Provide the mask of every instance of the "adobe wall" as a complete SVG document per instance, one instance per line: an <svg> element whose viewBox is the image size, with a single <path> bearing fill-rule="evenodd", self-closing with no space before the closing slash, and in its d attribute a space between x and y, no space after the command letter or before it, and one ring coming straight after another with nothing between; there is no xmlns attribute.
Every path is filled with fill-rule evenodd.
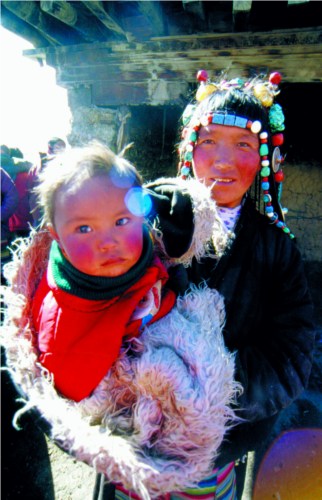
<svg viewBox="0 0 322 500"><path fill-rule="evenodd" d="M322 199L322 165L315 161L296 163L291 164L285 163L285 180L283 189L282 202L283 206L288 207L287 221L289 226L297 237L298 243L300 249L304 260L309 261L322 261L322 207L321 203Z"/></svg>

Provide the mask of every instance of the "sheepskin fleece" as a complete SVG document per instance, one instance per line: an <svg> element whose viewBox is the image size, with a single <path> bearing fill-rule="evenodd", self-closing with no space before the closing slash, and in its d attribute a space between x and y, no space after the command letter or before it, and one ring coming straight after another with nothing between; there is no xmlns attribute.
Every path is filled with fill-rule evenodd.
<svg viewBox="0 0 322 500"><path fill-rule="evenodd" d="M209 255L208 250L210 241L216 250L217 256L222 255L233 236L230 232L227 231L219 216L216 204L211 197L211 189L200 182L193 178L185 180L178 178L164 178L162 177L152 183L154 187L165 185L176 186L184 192L188 192L192 203L194 224L192 240L190 247L181 257L168 259L162 237L162 232L154 225L153 229L155 239L160 247L162 256L167 258L169 266L173 265L182 264L188 268L194 256L198 260L206 255Z"/></svg>
<svg viewBox="0 0 322 500"><path fill-rule="evenodd" d="M122 349L120 357L90 397L76 403L60 396L56 391L50 376L37 361L35 334L30 323L32 298L47 264L51 239L46 231L31 234L31 239L17 241L12 262L7 265L5 271L9 286L1 288L6 307L1 339L6 351L7 361L13 381L25 395L26 405L22 412L34 406L51 427L51 438L75 458L90 465L99 473L103 473L108 480L121 483L145 500L169 492L178 491L193 486L210 472L227 429L236 423L237 419L230 407L240 389L234 380L234 356L225 349L222 333L224 318L223 300L216 291L206 288L194 289L184 297L178 299L175 307L168 315L145 329L141 337L128 342Z"/></svg>

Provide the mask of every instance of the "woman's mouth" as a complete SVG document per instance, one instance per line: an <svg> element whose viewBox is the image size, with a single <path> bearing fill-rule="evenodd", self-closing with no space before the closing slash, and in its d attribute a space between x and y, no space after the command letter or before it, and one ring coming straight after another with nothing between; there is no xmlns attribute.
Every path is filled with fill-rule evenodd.
<svg viewBox="0 0 322 500"><path fill-rule="evenodd" d="M212 185L219 184L229 184L235 181L231 178L222 178L218 177L218 178L211 179L211 181Z"/></svg>

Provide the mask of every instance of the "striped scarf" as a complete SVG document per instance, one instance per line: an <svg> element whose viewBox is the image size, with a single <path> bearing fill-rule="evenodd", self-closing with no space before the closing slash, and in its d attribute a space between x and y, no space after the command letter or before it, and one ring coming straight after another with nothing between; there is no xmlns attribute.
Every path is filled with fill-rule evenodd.
<svg viewBox="0 0 322 500"><path fill-rule="evenodd" d="M183 492L176 492L163 495L158 497L158 500L210 500L237 500L236 485L236 480L234 462L232 462L219 469L214 469L211 475L200 482L197 487L188 489ZM140 497L134 493L127 490L118 484L115 487L115 500L140 500Z"/></svg>

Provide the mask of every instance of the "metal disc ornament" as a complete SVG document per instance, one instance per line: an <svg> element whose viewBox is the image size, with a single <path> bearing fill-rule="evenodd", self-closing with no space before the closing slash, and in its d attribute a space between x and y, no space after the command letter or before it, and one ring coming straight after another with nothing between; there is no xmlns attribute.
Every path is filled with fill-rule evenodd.
<svg viewBox="0 0 322 500"><path fill-rule="evenodd" d="M272 158L272 169L275 174L278 170L279 170L282 158L281 155L279 147L275 147L273 151Z"/></svg>

